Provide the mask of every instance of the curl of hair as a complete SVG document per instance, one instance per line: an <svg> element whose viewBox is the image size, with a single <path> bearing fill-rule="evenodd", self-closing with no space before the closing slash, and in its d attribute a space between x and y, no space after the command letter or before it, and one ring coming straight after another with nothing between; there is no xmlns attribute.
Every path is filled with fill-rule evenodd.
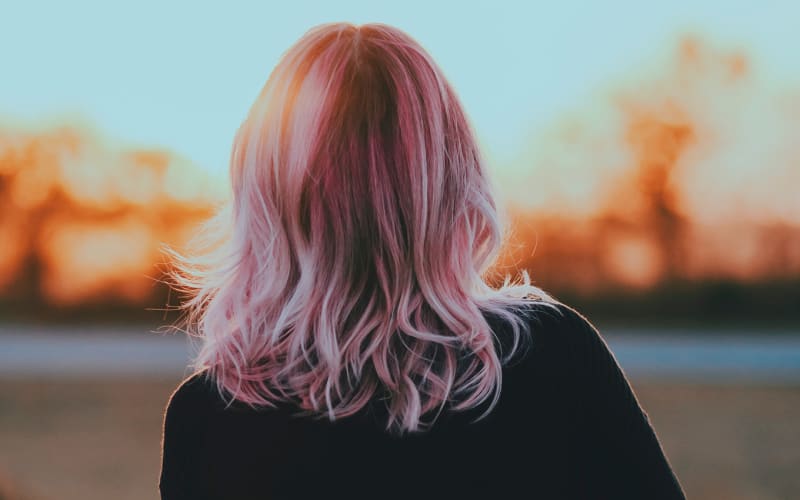
<svg viewBox="0 0 800 500"><path fill-rule="evenodd" d="M386 401L387 429L401 432L426 430L448 404L455 411L473 408L492 398L484 417L499 400L503 360L510 358L529 326L522 313L532 303L554 301L523 273L523 282L511 282L507 274L498 290L483 280L503 244L502 212L496 204L474 133L452 88L426 51L403 31L381 24L331 23L313 28L283 55L235 136L230 163L232 198L199 232L186 253L166 249L174 260L173 282L186 298L183 304L185 329L202 340L193 366L214 380L221 394L257 408L290 401L308 414L335 419L354 414L375 397ZM485 313L510 323L515 348L501 357Z"/></svg>

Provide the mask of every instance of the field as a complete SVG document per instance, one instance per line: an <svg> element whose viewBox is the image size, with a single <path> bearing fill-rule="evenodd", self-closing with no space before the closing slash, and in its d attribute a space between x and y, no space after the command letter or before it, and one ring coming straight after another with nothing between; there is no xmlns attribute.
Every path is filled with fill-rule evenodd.
<svg viewBox="0 0 800 500"><path fill-rule="evenodd" d="M1 490L16 490L14 497L30 499L133 500L158 499L157 482L162 411L170 392L179 380L174 378L136 380L121 378L100 382L73 378L64 380L34 379L0 380L0 469L3 475ZM692 385L649 381L633 381L634 388L657 431L668 456L690 499L740 500L800 498L800 386Z"/></svg>

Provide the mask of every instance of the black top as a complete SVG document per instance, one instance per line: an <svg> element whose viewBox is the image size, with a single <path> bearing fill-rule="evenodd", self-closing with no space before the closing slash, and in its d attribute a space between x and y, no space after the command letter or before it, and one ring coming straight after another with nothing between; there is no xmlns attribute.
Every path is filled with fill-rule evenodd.
<svg viewBox="0 0 800 500"><path fill-rule="evenodd" d="M645 412L640 406L622 370L595 327L575 310L559 303L557 312L540 305L530 308L531 344L505 367L498 406L482 421L470 423L486 406L465 412L442 414L429 432L394 436L384 431L375 407L338 422L295 416L292 408L254 410L235 404L227 408L213 386L201 373L186 379L172 395L165 414L160 488L162 500L343 498L397 499L535 499L685 499L684 493L666 458ZM502 345L509 337L509 327L487 317Z"/></svg>

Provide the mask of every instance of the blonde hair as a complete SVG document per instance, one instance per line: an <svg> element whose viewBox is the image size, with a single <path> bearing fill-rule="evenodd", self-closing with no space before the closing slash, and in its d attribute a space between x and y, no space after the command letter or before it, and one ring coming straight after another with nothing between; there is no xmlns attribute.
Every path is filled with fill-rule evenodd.
<svg viewBox="0 0 800 500"><path fill-rule="evenodd" d="M215 381L221 393L258 408L289 401L308 413L333 419L355 414L375 397L384 398L388 412L387 429L401 432L427 429L449 402L454 411L472 408L492 398L485 417L499 398L503 362L485 313L508 321L514 335L512 354L528 324L522 311L532 303L552 300L533 284L524 270L522 283L511 283L507 275L501 289L490 288L483 279L504 241L500 217L476 139L456 94L426 51L404 32L386 25L337 23L314 27L283 55L238 131L233 144L230 167L233 197L196 239L194 255L174 253L176 286L189 296L184 303L186 327L203 340L194 364Z"/></svg>

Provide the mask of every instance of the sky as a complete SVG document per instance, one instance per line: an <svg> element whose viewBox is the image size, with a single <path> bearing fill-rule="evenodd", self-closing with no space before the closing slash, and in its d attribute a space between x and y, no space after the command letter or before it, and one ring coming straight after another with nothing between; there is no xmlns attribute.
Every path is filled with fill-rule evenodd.
<svg viewBox="0 0 800 500"><path fill-rule="evenodd" d="M58 122L83 123L135 147L163 147L185 156L210 172L225 174L232 137L281 54L311 26L328 21L383 22L404 29L431 53L457 91L489 157L500 164L516 155L526 140L616 78L644 68L684 33L698 33L724 46L745 48L759 64L758 72L773 80L800 83L799 31L800 2L675 1L671 2L488 2L378 1L190 2L141 0L124 2L95 1L49 2L0 2L0 124L36 127Z"/></svg>

